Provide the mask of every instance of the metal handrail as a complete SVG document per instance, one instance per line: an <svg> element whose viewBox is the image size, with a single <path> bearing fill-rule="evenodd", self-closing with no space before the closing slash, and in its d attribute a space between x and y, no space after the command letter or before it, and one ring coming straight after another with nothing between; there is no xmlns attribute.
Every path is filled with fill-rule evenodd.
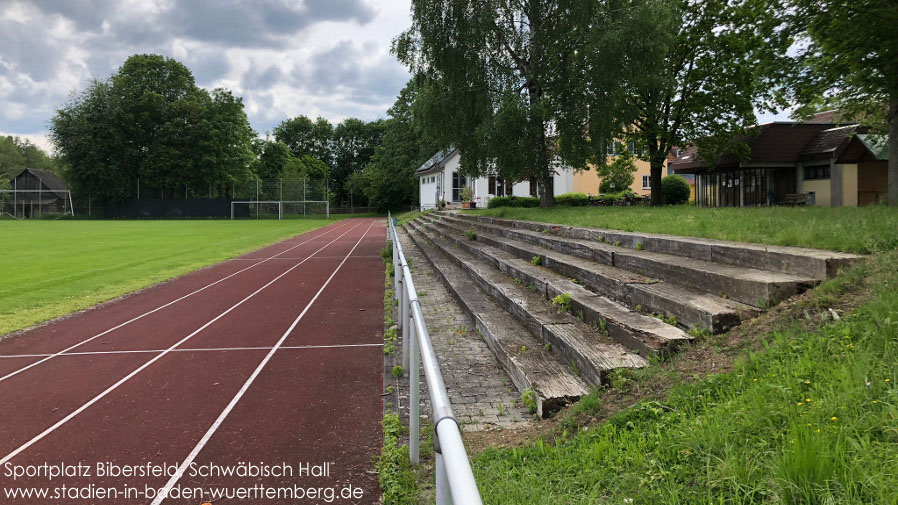
<svg viewBox="0 0 898 505"><path fill-rule="evenodd" d="M482 505L482 501L462 439L459 424L454 415L435 352L433 348L411 275L392 217L388 213L389 237L393 244L394 296L399 302L399 326L402 332L403 352L403 364L408 367L409 387L409 459L414 466L419 463L420 434L419 423L420 390L419 377L419 360L423 367L430 395L433 413L436 486L436 505Z"/></svg>

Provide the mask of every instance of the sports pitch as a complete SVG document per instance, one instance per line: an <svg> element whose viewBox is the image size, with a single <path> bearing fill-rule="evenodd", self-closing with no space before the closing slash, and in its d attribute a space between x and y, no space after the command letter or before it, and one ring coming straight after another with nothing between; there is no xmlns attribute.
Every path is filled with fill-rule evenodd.
<svg viewBox="0 0 898 505"><path fill-rule="evenodd" d="M303 220L203 221L0 221L0 336L32 325L86 308L122 295L308 231L333 223L336 219L301 219Z"/></svg>

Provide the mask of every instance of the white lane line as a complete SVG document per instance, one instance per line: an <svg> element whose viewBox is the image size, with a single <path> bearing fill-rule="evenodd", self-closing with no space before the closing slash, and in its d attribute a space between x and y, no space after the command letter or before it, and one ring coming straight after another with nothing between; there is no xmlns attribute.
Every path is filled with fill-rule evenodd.
<svg viewBox="0 0 898 505"><path fill-rule="evenodd" d="M288 252L306 243L310 242L334 231L341 229L341 227L337 227L309 239L268 258L262 259L251 265L209 284L149 311L135 317L120 324L79 342L56 353L50 354L41 360L23 367L0 377L0 383L20 373L80 346L94 340L154 313L170 306L235 276L268 261Z"/></svg>
<svg viewBox="0 0 898 505"><path fill-rule="evenodd" d="M0 467L11 459L55 430L103 398L143 370L229 313L304 263L304 261L294 265L276 277L199 328L134 370L111 386L80 407L63 418L56 423L10 453L0 459ZM309 258L335 242L360 225L356 225L323 246L310 255Z"/></svg>
<svg viewBox="0 0 898 505"><path fill-rule="evenodd" d="M148 353L152 354L165 352L165 349L146 349L144 350L92 351L63 353L57 356L82 356L105 355L134 354ZM365 344L340 344L318 345L290 346L282 346L279 348L284 350L339 348L368 347L382 347L384 343L367 343ZM198 352L221 351L244 351L271 350L272 347L261 346L263 347L229 347L207 348L180 348L171 350L170 352ZM30 358L50 356L50 354L21 354L17 355L8 355L0 356L0 360L7 358Z"/></svg>
<svg viewBox="0 0 898 505"><path fill-rule="evenodd" d="M353 257L354 259L365 258L382 258L378 255L358 255ZM342 256L316 256L315 260L316 259L327 259L342 258ZM227 261L253 261L253 258L233 258ZM275 259L282 260L294 260L302 258L290 257L284 257Z"/></svg>
<svg viewBox="0 0 898 505"><path fill-rule="evenodd" d="M263 359L238 392L210 427L155 498L150 505L159 505L182 476L186 470L220 426L267 364L271 358L302 319L331 281L365 237L375 223L373 222L352 249L344 258L299 315L295 319L279 340Z"/></svg>

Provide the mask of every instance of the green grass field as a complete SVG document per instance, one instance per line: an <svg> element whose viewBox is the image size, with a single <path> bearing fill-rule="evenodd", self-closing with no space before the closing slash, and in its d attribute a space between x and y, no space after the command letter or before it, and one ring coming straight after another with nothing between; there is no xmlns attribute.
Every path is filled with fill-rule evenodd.
<svg viewBox="0 0 898 505"><path fill-rule="evenodd" d="M520 219L578 226L681 235L737 241L817 248L860 253L870 253L890 250L898 247L898 209L877 205L857 208L798 207L738 208L699 208L692 206L652 207L558 207L551 209L527 208L500 208L475 211L480 214L513 219Z"/></svg>
<svg viewBox="0 0 898 505"><path fill-rule="evenodd" d="M742 358L731 372L700 377L674 387L669 396L633 406L586 430L575 425L555 437L516 448L489 449L474 458L475 471L485 503L492 504L774 504L898 504L898 289L898 251L875 257L868 272L863 266L825 286L818 296L847 294L849 289L862 289L873 295L853 314L810 331L783 321L781 329L757 337L765 347ZM579 413L602 410L603 394L600 390L573 407ZM632 382L657 368L653 367L633 373Z"/></svg>
<svg viewBox="0 0 898 505"><path fill-rule="evenodd" d="M0 220L0 329L0 335L83 309L119 296L290 237L335 222L322 219L295 220L222 221L214 220L79 221L73 220L45 221L22 221Z"/></svg>

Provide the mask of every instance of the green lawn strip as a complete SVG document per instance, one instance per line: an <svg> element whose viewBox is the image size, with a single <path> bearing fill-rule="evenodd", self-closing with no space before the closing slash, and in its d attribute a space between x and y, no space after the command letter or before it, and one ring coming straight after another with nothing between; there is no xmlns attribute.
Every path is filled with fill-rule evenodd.
<svg viewBox="0 0 898 505"><path fill-rule="evenodd" d="M728 503L841 504L898 503L898 316L898 251L876 257L875 276L860 269L874 294L852 314L813 330L785 329L766 336L763 349L739 359L731 372L703 377L674 387L665 399L640 403L573 435L562 433L557 439L512 449L488 449L474 458L475 472L486 504L568 504L621 503L684 504ZM820 301L845 288L846 281L837 279L815 300ZM585 405L573 411L601 408L601 394L589 396Z"/></svg>
<svg viewBox="0 0 898 505"><path fill-rule="evenodd" d="M0 221L3 253L0 257L0 335L86 308L122 295L326 225L335 222L322 219L295 220L223 221L214 220L120 221Z"/></svg>
<svg viewBox="0 0 898 505"><path fill-rule="evenodd" d="M502 208L478 210L478 214L513 219L519 219L577 226L690 236L736 241L817 248L859 253L872 253L888 251L898 247L898 209L877 205L854 208L840 207L701 208L688 205L655 208L642 206L632 207L575 207L561 206L551 209L529 208Z"/></svg>

